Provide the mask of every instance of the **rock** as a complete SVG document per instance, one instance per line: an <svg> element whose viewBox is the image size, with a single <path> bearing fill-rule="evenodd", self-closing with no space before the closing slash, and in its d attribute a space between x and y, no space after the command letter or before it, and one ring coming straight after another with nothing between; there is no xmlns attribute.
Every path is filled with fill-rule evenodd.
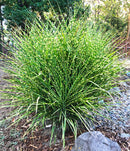
<svg viewBox="0 0 130 151"><path fill-rule="evenodd" d="M102 100L98 101L99 104L103 104L104 102L104 100Z"/></svg>
<svg viewBox="0 0 130 151"><path fill-rule="evenodd" d="M130 81L126 81L127 85L129 85L130 88Z"/></svg>
<svg viewBox="0 0 130 151"><path fill-rule="evenodd" d="M75 146L74 147L71 151L121 151L121 149L119 145L118 146L117 142L114 142L108 138L104 136L101 132L97 131L92 131L94 132L88 132L84 133L77 138L75 142Z"/></svg>
<svg viewBox="0 0 130 151"><path fill-rule="evenodd" d="M126 96L130 96L130 90L127 90L126 94L128 95Z"/></svg>
<svg viewBox="0 0 130 151"><path fill-rule="evenodd" d="M126 100L127 99L127 95L125 94L123 94L122 97L123 100Z"/></svg>
<svg viewBox="0 0 130 151"><path fill-rule="evenodd" d="M121 82L119 83L121 86L128 87L127 83L125 82Z"/></svg>
<svg viewBox="0 0 130 151"><path fill-rule="evenodd" d="M122 95L121 91L119 87L115 87L111 89L110 88L109 92L120 95L121 97Z"/></svg>
<svg viewBox="0 0 130 151"><path fill-rule="evenodd" d="M127 72L126 74L129 78L130 76L130 72Z"/></svg>
<svg viewBox="0 0 130 151"><path fill-rule="evenodd" d="M121 133L121 138L124 138L129 139L130 138L130 134L125 133Z"/></svg>

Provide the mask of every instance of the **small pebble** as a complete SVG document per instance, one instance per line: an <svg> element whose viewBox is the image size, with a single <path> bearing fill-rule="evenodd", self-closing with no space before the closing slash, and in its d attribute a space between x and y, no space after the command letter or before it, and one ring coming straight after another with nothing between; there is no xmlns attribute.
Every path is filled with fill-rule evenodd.
<svg viewBox="0 0 130 151"><path fill-rule="evenodd" d="M125 92L121 92L120 88L119 87L115 87L109 91L112 93L116 92L117 93L121 96L115 96L113 102L114 103L110 106L106 106L108 107L100 111L100 114L106 117L110 118L110 121L108 118L107 120L101 117L96 116L95 119L96 119L98 124L95 125L95 127L100 127L110 130L114 131L121 135L122 138L130 138L130 135L124 132L128 131L128 128L130 128L130 125L126 123L129 123L130 111L130 86L129 84L125 82L122 82L119 84L125 86ZM128 74L130 78L130 72L128 72L127 75L128 76ZM101 103L103 103L103 100L102 100L98 102ZM107 110L108 108L109 110L109 111ZM128 77L126 78L128 79Z"/></svg>
<svg viewBox="0 0 130 151"><path fill-rule="evenodd" d="M129 139L130 138L130 134L124 133L122 133L121 136L121 138L124 138Z"/></svg>
<svg viewBox="0 0 130 151"><path fill-rule="evenodd" d="M126 74L129 78L130 76L130 72L127 72Z"/></svg>

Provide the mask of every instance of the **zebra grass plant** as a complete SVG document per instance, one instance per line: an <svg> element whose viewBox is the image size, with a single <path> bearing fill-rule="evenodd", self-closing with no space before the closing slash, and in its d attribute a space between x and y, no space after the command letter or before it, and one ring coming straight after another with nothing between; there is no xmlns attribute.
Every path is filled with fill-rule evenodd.
<svg viewBox="0 0 130 151"><path fill-rule="evenodd" d="M108 90L114 86L120 70L120 67L118 61L118 56L114 48L115 43L111 41L113 37L110 33L105 33L93 25L88 24L87 22L81 19L77 20L72 17L69 22L69 23L64 20L60 21L58 25L57 25L49 20L45 23L38 20L31 26L28 32L20 31L13 31L14 42L15 46L12 51L13 55L9 64L12 67L8 71L12 77L9 81L13 84L12 89L8 90L11 92L6 94L12 101L5 101L1 103L2 107L8 106L13 107L13 111L10 114L10 118L17 117L16 123L23 119L27 119L30 124L29 130L32 130L36 128L44 127L47 120L51 124L52 128L51 139L57 135L57 130L61 132L63 142L63 146L65 146L65 138L66 130L71 130L74 134L76 138L77 134L77 129L82 124L86 129L90 129L86 119L94 120L94 115L106 104L102 103L99 103L99 99L112 96Z"/></svg>

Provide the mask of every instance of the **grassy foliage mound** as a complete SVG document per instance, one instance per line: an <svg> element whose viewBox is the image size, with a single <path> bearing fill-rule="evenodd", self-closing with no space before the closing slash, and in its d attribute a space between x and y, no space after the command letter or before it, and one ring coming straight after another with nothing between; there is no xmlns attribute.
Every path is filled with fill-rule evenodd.
<svg viewBox="0 0 130 151"><path fill-rule="evenodd" d="M113 48L113 44L111 41L112 37L110 33L104 33L94 26L87 25L86 21L71 19L68 25L64 20L57 26L49 21L45 25L41 22L37 21L32 26L30 32L27 34L23 32L17 31L14 37L16 49L13 51L14 59L10 60L11 68L10 72L13 78L10 80L14 85L12 92L8 94L13 101L6 103L15 108L11 116L19 116L17 123L22 119L27 119L30 123L30 129L32 129L41 126L45 126L47 120L52 126L52 134L51 138L55 135L56 130L61 131L64 146L65 144L65 133L67 129L71 129L75 136L77 135L77 130L79 123L88 128L87 119L94 119L93 115L98 114L98 110L101 109L103 104L99 103L100 99L111 96L108 90L115 84L115 79L117 76L120 69L118 63L116 54Z"/></svg>

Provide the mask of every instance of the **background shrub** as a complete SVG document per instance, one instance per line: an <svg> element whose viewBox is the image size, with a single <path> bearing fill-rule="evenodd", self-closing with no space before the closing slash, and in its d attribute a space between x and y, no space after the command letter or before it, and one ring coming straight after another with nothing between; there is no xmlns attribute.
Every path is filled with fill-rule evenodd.
<svg viewBox="0 0 130 151"><path fill-rule="evenodd" d="M20 117L15 121L18 122L22 119L26 119L30 124L29 130L35 129L36 127L45 126L47 120L52 126L52 137L57 134L55 130L62 131L63 147L65 144L65 133L67 129L71 129L76 138L79 123L82 123L87 129L89 128L87 120L89 118L94 121L94 114L98 114L98 110L101 109L104 104L99 104L99 99L111 96L108 90L113 87L116 82L115 78L117 77L120 70L118 62L118 57L114 49L114 42L112 42L112 37L110 33L105 33L102 31L97 29L96 26L88 25L85 21L72 18L67 27L67 23L63 21L55 28L55 24L49 21L45 24L37 20L34 25L33 24L28 34L20 31L13 33L15 42L15 46L13 54L14 58L8 64L12 66L8 72L14 77L9 81L14 84L12 91L8 95L12 101L4 102L14 108L13 112L9 115Z"/></svg>

